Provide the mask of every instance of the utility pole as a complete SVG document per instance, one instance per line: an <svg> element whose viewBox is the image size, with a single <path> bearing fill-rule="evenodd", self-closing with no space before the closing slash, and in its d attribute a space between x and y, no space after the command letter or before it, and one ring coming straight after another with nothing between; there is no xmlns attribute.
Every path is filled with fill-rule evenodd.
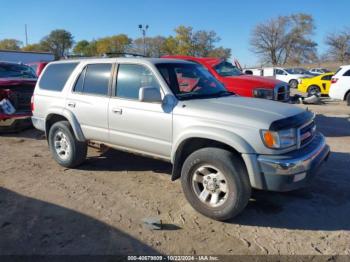
<svg viewBox="0 0 350 262"><path fill-rule="evenodd" d="M138 26L142 34L143 40L143 46L144 52L144 56L146 56L146 33L149 27L150 26L146 25L145 26L141 24L138 25L140 26Z"/></svg>
<svg viewBox="0 0 350 262"><path fill-rule="evenodd" d="M27 28L27 24L25 24L25 39L26 47L28 44L28 35Z"/></svg>

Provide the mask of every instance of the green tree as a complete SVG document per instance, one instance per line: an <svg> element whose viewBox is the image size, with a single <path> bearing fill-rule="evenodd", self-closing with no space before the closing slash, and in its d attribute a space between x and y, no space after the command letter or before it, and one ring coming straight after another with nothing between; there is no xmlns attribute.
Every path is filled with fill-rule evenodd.
<svg viewBox="0 0 350 262"><path fill-rule="evenodd" d="M177 43L177 48L176 53L179 55L195 55L195 49L193 39L193 28L191 27L187 27L182 25L176 28L175 29L175 39Z"/></svg>
<svg viewBox="0 0 350 262"><path fill-rule="evenodd" d="M18 40L14 39L4 39L0 41L0 49L7 50L20 50L20 46L22 45L22 42Z"/></svg>
<svg viewBox="0 0 350 262"><path fill-rule="evenodd" d="M107 53L122 53L127 52L131 45L132 41L133 40L126 35L124 34L118 34L120 35L116 35L99 39L96 42L96 48L97 54L101 55Z"/></svg>
<svg viewBox="0 0 350 262"><path fill-rule="evenodd" d="M89 56L90 50L90 42L86 40L82 40L78 42L77 42L74 47L73 49L73 53L77 55L85 56Z"/></svg>
<svg viewBox="0 0 350 262"><path fill-rule="evenodd" d="M215 48L209 51L207 56L210 57L215 57L227 59L231 57L231 50L230 48L218 47L219 48Z"/></svg>
<svg viewBox="0 0 350 262"><path fill-rule="evenodd" d="M74 40L73 42L73 37L71 33L67 31L62 29L57 29L59 30L54 30L47 36L42 39L40 43L44 48L50 51L54 54L55 58L55 59L59 59L64 56L68 54L69 49L73 46Z"/></svg>
<svg viewBox="0 0 350 262"><path fill-rule="evenodd" d="M170 36L165 39L165 40L163 48L164 49L164 53L170 55L174 55L178 54L177 49L178 51L178 43L174 37L172 36Z"/></svg>
<svg viewBox="0 0 350 262"><path fill-rule="evenodd" d="M166 38L162 36L157 36L155 37L147 37L145 38L146 52L146 56L153 57L160 57L166 54L165 47ZM137 53L138 54L143 54L144 50L144 47L143 38L138 38L133 41L133 46L130 51Z"/></svg>
<svg viewBox="0 0 350 262"><path fill-rule="evenodd" d="M46 48L39 43L33 43L35 44L30 44L22 48L21 50L26 51L46 52L51 51L47 48Z"/></svg>
<svg viewBox="0 0 350 262"><path fill-rule="evenodd" d="M194 33L193 36L192 42L194 46L194 54L195 56L204 57L209 56L210 52L211 54L215 48L215 43L219 42L221 40L220 39L214 31L207 31L201 30Z"/></svg>

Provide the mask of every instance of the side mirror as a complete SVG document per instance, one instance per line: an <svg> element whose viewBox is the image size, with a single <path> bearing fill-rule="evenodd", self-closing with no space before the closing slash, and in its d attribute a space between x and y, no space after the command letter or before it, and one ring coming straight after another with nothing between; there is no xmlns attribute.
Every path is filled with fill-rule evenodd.
<svg viewBox="0 0 350 262"><path fill-rule="evenodd" d="M139 90L139 101L144 102L162 102L161 95L159 88L150 86L151 87L141 87Z"/></svg>

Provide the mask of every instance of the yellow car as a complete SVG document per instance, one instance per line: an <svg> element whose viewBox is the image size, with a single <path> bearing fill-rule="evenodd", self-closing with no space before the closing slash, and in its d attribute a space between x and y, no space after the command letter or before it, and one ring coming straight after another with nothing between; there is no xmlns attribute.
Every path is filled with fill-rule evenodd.
<svg viewBox="0 0 350 262"><path fill-rule="evenodd" d="M307 93L309 97L310 96L315 94L319 96L322 95L328 95L331 83L331 79L334 74L334 72L329 72L331 73L327 73L309 78L303 78L299 80L298 89L300 92Z"/></svg>

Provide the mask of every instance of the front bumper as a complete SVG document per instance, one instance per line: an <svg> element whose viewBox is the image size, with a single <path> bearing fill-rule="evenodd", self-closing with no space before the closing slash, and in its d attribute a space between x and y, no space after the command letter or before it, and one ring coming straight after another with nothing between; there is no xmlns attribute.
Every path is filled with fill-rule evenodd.
<svg viewBox="0 0 350 262"><path fill-rule="evenodd" d="M318 169L321 165L328 157L330 152L330 148L326 143L324 136L321 134L316 134L312 142L303 148L284 155L260 155L256 158L257 162L254 175L259 177L258 181L259 181L257 188L272 191L288 191L300 188L305 186L315 174Z"/></svg>
<svg viewBox="0 0 350 262"><path fill-rule="evenodd" d="M12 132L21 130L32 126L31 117L31 113L29 114L21 114L7 115L3 115L5 114L0 115L0 131L8 132Z"/></svg>

